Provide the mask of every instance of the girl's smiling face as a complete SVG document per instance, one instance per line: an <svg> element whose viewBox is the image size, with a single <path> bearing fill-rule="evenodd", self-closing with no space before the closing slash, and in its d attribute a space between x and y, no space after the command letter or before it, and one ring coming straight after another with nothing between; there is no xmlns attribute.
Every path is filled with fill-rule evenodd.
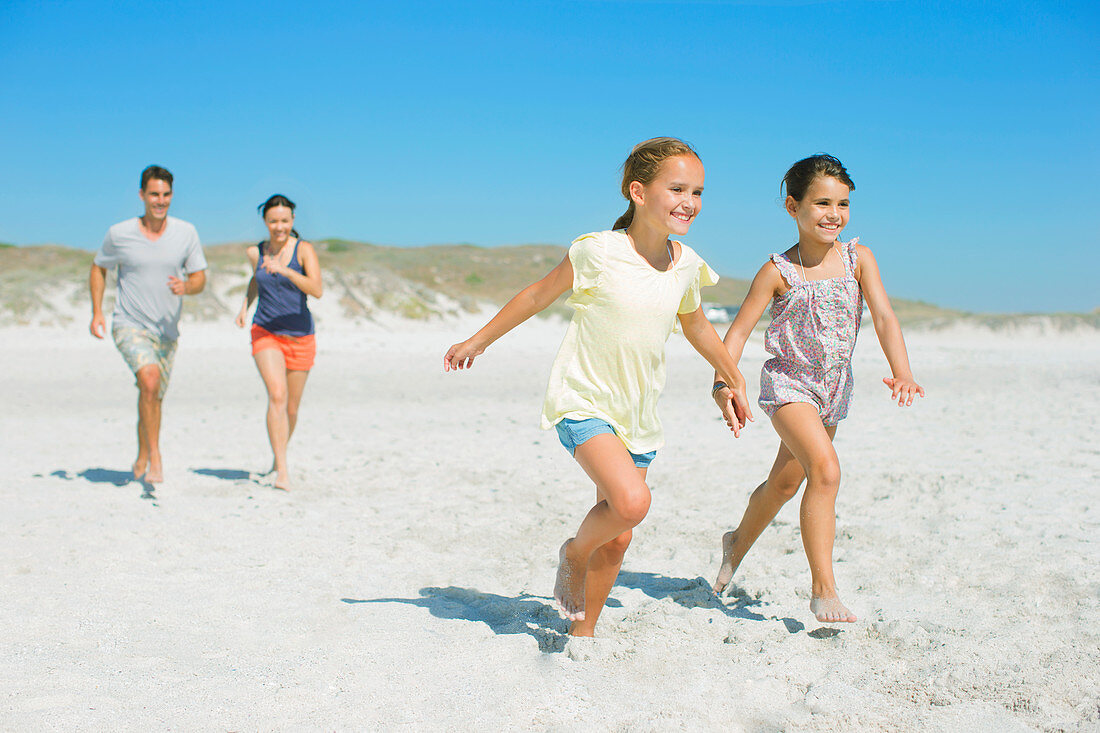
<svg viewBox="0 0 1100 733"><path fill-rule="evenodd" d="M294 217L293 212L290 208L283 206L272 206L264 215L264 222L268 229L271 243L281 243L286 241L290 235L294 224Z"/></svg>
<svg viewBox="0 0 1100 733"><path fill-rule="evenodd" d="M825 246L831 246L848 223L850 189L846 184L831 176L817 176L807 189L801 201L797 201L791 196L787 197L785 206L788 213L795 221L798 228L800 243L815 243Z"/></svg>
<svg viewBox="0 0 1100 733"><path fill-rule="evenodd" d="M658 176L648 185L635 181L631 185L631 194L637 208L637 217L643 217L656 229L679 235L685 235L701 209L705 172L701 161L693 155L677 155L667 159L662 163Z"/></svg>

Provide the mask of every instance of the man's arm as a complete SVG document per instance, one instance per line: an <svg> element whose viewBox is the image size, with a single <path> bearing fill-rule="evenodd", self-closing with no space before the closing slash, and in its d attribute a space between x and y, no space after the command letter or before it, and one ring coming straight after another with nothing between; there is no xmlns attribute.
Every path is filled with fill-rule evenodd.
<svg viewBox="0 0 1100 733"><path fill-rule="evenodd" d="M168 284L172 292L177 295L194 295L202 292L205 286L206 278L204 269L200 271L189 273L186 280L181 280L173 276L169 277Z"/></svg>
<svg viewBox="0 0 1100 733"><path fill-rule="evenodd" d="M89 286L92 308L92 318L89 329L93 336L100 339L104 338L106 324L102 309L102 303L106 281L106 269L93 263L89 275Z"/></svg>

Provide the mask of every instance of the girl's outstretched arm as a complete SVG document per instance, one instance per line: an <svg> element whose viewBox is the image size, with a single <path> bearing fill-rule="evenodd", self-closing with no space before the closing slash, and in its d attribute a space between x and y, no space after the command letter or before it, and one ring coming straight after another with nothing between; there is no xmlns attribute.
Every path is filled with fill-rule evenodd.
<svg viewBox="0 0 1100 733"><path fill-rule="evenodd" d="M773 296L785 286L778 270L769 260L757 273L744 300L728 330L724 340L725 347L735 364L739 362L746 342ZM738 418L733 400L733 391L728 386L712 390L712 396L718 405L728 426L733 430ZM713 379L715 384L726 382L717 371Z"/></svg>
<svg viewBox="0 0 1100 733"><path fill-rule="evenodd" d="M856 276L868 306L879 341L892 371L892 377L882 379L891 390L891 399L897 399L899 406L911 405L915 396L924 396L924 390L913 378L899 322L893 311L881 279L877 263L870 249L864 246L856 244L857 264Z"/></svg>
<svg viewBox="0 0 1100 733"><path fill-rule="evenodd" d="M475 358L485 351L487 347L512 329L550 305L563 293L571 289L574 275L570 259L567 254L553 270L540 280L528 286L509 301L486 325L470 338L449 348L444 358L444 372L471 367Z"/></svg>
<svg viewBox="0 0 1100 733"><path fill-rule="evenodd" d="M739 431L747 422L753 420L745 388L745 381L734 360L718 338L717 334L700 307L694 312L678 316L685 336L694 349L709 362L727 385L730 393L729 400L733 419L727 421L736 438L739 437Z"/></svg>

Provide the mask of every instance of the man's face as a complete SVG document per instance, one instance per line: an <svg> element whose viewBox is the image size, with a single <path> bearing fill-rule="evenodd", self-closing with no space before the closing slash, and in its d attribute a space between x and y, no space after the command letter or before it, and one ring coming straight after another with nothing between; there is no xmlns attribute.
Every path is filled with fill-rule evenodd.
<svg viewBox="0 0 1100 733"><path fill-rule="evenodd" d="M172 188L168 182L160 179L152 178L147 183L145 188L140 191L139 195L145 205L145 216L152 220L162 220L166 217L172 198Z"/></svg>

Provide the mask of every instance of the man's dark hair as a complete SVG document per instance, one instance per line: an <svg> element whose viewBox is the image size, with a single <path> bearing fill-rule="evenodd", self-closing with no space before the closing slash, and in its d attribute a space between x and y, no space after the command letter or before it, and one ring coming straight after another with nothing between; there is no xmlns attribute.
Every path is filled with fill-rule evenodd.
<svg viewBox="0 0 1100 733"><path fill-rule="evenodd" d="M143 170L141 176L141 190L145 191L149 181L153 179L163 180L168 183L171 189L173 182L173 176L167 169L157 165L150 165Z"/></svg>

